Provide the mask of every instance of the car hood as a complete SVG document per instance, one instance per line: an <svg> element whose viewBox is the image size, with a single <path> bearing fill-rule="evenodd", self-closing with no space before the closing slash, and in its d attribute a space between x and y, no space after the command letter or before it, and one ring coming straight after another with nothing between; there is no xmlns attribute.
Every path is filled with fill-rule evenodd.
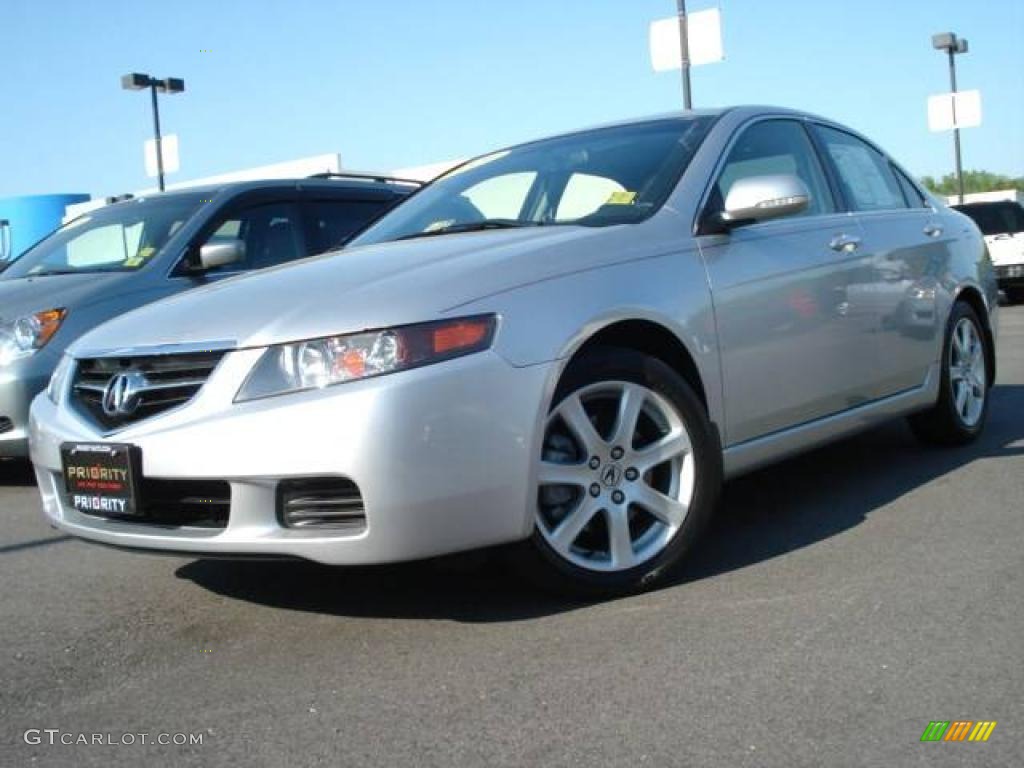
<svg viewBox="0 0 1024 768"><path fill-rule="evenodd" d="M72 309L90 304L119 290L119 284L131 275L124 273L94 273L88 273L0 279L0 320L8 320L41 311L59 308Z"/></svg>
<svg viewBox="0 0 1024 768"><path fill-rule="evenodd" d="M71 350L81 356L102 350L182 344L251 347L429 320L470 301L516 287L599 264L601 256L615 249L598 248L594 241L611 237L629 225L601 228L559 226L453 234L358 247L235 278L159 301L110 321L83 337Z"/></svg>

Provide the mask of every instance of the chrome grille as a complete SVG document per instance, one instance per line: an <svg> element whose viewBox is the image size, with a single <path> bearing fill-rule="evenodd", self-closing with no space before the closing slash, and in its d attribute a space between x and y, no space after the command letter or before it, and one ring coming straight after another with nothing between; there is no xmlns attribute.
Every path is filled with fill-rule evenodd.
<svg viewBox="0 0 1024 768"><path fill-rule="evenodd" d="M113 429L151 417L186 403L196 395L224 355L223 350L192 353L83 359L78 361L73 379L71 401L80 412L105 429Z"/></svg>

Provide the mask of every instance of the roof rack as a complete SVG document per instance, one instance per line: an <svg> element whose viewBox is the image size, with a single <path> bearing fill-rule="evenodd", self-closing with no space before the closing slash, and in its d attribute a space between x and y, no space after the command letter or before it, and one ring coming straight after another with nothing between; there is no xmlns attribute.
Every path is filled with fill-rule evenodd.
<svg viewBox="0 0 1024 768"><path fill-rule="evenodd" d="M373 174L338 172L322 172L309 175L307 178L337 179L346 179L367 180L385 183L409 184L419 186L423 186L426 182L419 180L381 175Z"/></svg>

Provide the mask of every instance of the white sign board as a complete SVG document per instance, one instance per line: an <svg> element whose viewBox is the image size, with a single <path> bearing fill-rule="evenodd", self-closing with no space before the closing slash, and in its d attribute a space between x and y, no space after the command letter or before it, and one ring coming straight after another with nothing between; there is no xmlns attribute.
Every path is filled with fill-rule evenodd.
<svg viewBox="0 0 1024 768"><path fill-rule="evenodd" d="M721 32L721 14L717 8L687 14L687 39L690 64L694 66L722 61L724 56ZM653 70L657 72L681 69L680 22L678 15L653 22L650 27L650 53Z"/></svg>
<svg viewBox="0 0 1024 768"><path fill-rule="evenodd" d="M957 128L975 127L980 125L982 120L980 91L975 90L935 95L928 98L928 123L930 131L935 132L948 131Z"/></svg>
<svg viewBox="0 0 1024 768"><path fill-rule="evenodd" d="M162 137L161 141L163 168L165 174L176 172L180 169L179 147L178 136L173 134ZM145 141L144 149L146 173L148 177L158 177L156 143L155 138Z"/></svg>

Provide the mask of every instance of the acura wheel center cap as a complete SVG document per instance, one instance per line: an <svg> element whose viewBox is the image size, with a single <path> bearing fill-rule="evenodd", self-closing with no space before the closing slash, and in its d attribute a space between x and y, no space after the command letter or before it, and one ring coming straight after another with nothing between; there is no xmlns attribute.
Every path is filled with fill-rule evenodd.
<svg viewBox="0 0 1024 768"><path fill-rule="evenodd" d="M619 486L623 479L624 472L620 465L613 463L608 463L600 470L600 479L602 484L607 488L615 488Z"/></svg>

